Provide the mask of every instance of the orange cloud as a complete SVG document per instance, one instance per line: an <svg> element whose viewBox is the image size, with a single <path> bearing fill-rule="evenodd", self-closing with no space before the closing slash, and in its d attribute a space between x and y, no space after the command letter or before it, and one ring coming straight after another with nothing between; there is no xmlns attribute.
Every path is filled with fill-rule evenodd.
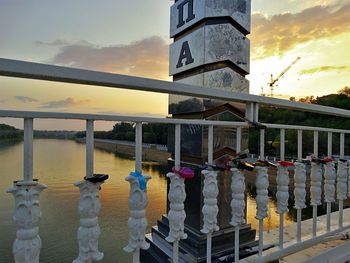
<svg viewBox="0 0 350 263"><path fill-rule="evenodd" d="M106 71L115 73L164 79L168 79L168 44L164 39L154 36L126 45L111 46L103 47L99 47L84 43L73 44L62 47L59 53L52 59L51 63L63 65L67 65L75 67Z"/></svg>
<svg viewBox="0 0 350 263"><path fill-rule="evenodd" d="M350 27L350 21L349 17L350 11L350 4L348 3L340 7L330 6L317 6L303 10L302 12L294 14L288 13L276 15L270 17L266 17L258 13L252 15L252 23L253 25L251 37L252 47L252 59L259 59L270 56L281 55L286 51L290 50L298 44L307 42L313 40L333 36L348 31Z"/></svg>
<svg viewBox="0 0 350 263"><path fill-rule="evenodd" d="M79 106L87 104L91 102L90 100L77 100L73 98L69 97L69 98L63 100L51 101L44 103L39 107L45 109L52 108L65 108L70 107Z"/></svg>

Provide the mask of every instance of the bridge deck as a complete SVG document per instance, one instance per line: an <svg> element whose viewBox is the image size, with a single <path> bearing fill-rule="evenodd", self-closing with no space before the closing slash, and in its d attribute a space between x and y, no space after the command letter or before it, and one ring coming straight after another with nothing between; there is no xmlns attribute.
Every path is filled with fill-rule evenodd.
<svg viewBox="0 0 350 263"><path fill-rule="evenodd" d="M325 262L347 262L350 258L350 239L345 240L341 240L342 234L338 234L329 238L328 238L323 242L308 248L306 248L301 251L288 256L280 260L280 262L289 263L314 262L320 263ZM264 233L264 243L269 244L276 244L276 247L264 252L265 255L278 251L279 229L274 229ZM286 247L296 243L297 224L296 223L285 226L285 240L289 240L283 245ZM312 219L302 221L302 241L307 240L312 238L312 227L313 223ZM317 235L326 234L326 215L318 216L317 225ZM338 228L339 212L332 212L331 219L331 230ZM344 210L344 225L350 224L350 208ZM341 245L341 256L347 258L340 261L336 261L335 254L339 256L340 250L336 253L332 253L332 250L338 249ZM245 263L255 262L257 258L255 255L242 261ZM344 252L348 252L349 256L345 255Z"/></svg>

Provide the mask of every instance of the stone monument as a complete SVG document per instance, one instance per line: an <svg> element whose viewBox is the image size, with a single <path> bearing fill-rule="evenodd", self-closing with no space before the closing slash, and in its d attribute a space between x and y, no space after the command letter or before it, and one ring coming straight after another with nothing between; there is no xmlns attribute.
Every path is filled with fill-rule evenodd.
<svg viewBox="0 0 350 263"><path fill-rule="evenodd" d="M245 77L249 72L250 50L250 42L246 36L250 31L251 9L251 0L176 0L171 9L171 23L170 36L174 39L174 43L170 46L170 74L175 82L239 92L249 93L249 82ZM204 178L201 174L200 166L208 160L207 145L207 128L193 125L183 125L181 132L181 156L182 166L187 166L194 169L196 175L194 179L186 181L185 185L187 196L185 203L186 218L185 223L185 231L189 238L180 241L180 258L186 262L205 262L206 252L206 235L200 231L203 227L203 215L201 211L204 204L203 191ZM169 113L175 118L199 118L215 120L242 120L245 116L245 105L222 101L176 95L170 95L169 100ZM231 171L217 173L219 191L218 200L219 211L217 221L220 230L213 233L213 262L220 257L231 256L234 252L234 227L230 224L231 218ZM143 253L141 259L145 262L167 262L171 255L171 245L164 241L169 231L168 218L164 215L148 236L151 246L150 250ZM223 161L224 156L235 156L236 150L235 129L227 127L214 127L214 161L219 162ZM241 247L250 246L255 239L255 230L250 229L250 225L242 225L240 232ZM174 133L170 131L169 136L169 150L174 153ZM247 146L247 138L244 131L241 146ZM169 168L175 165L170 160ZM169 202L167 209L169 211Z"/></svg>

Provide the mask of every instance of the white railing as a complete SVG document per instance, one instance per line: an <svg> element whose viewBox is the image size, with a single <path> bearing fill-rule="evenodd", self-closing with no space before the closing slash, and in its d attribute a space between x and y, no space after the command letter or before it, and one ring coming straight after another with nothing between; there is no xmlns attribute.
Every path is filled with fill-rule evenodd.
<svg viewBox="0 0 350 263"><path fill-rule="evenodd" d="M236 101L246 103L246 121L241 122L156 118L138 116L104 115L68 113L14 111L0 110L0 117L19 118L24 119L24 180L16 183L15 187L37 190L32 194L36 196L45 186L38 189L38 182L33 179L33 119L72 119L85 120L87 124L86 149L86 178L92 178L94 173L93 162L93 149L94 144L93 129L95 121L126 121L136 123L135 154L135 172L125 179L130 182L130 194L129 205L130 209L129 230L130 241L125 251L133 253L133 262L139 262L140 249L147 249L149 245L144 240L146 217L147 195L144 186L150 178L142 175L142 123L159 123L175 125L175 172L167 175L171 178L171 188L181 190L182 196L173 196L169 193L171 208L169 212L170 234L167 240L173 244L172 262L179 262L178 240L186 238L183 216L171 216L175 213L184 214L183 203L186 196L183 185L184 179L176 172L180 167L181 125L195 124L208 127L208 165L213 165L213 126L228 126L236 128L236 151L241 151L242 128L258 124L258 114L259 104L344 117L350 117L350 111L315 105L310 105L251 95L227 92L215 89L203 88L188 85L82 70L0 59L0 75L6 76L28 78L122 88L220 99L226 101ZM256 184L258 193L257 200L257 217L259 221L259 247L258 254L251 262L266 262L278 259L320 242L330 236L348 229L350 225L344 225L343 210L343 200L347 198L349 181L347 161L338 160L338 171L334 169L334 161L329 161L322 170L320 164L314 164L311 170L311 188L313 212L313 226L312 236L306 240L302 238L302 211L305 206L305 165L302 161L303 131L314 131L314 155L319 157L319 132L328 132L327 157L333 157L332 141L333 134L340 134L340 160L345 157L345 134L350 134L349 130L274 124L260 124L260 159L265 161L265 129L280 129L280 155L278 160L285 161L285 135L287 130L297 130L297 160L294 164L295 197L297 213L296 241L285 247L284 234L284 215L287 211L286 204L288 197L288 172L282 164L277 166L279 176L277 181L278 189L277 199L280 217L279 242L277 250L264 252L264 238L263 223L267 215L267 207L268 171L267 167L256 166L257 176ZM235 227L235 262L239 262L239 225L244 223L241 203L241 192L232 185L232 201L231 206L234 210L231 224ZM327 205L326 228L322 233L317 232L317 207L320 203L321 185L319 181L321 172L325 178L324 192ZM20 241L24 233L35 233L30 238L37 238L38 225L30 222L25 226L18 224L17 236ZM339 222L336 228L331 229L331 203L335 202L335 186L337 190L337 199L339 203ZM97 217L98 208L92 218L81 218L81 226L88 232L90 227L98 227ZM39 262L40 247L27 246L25 250L15 251L15 258L21 258L16 253L36 253L37 257L29 262ZM207 262L211 262L211 234L219 229L208 227L205 231L208 236ZM94 237L95 247L91 248L91 254L96 256L87 260L100 260L102 254L98 252L98 235ZM209 201L210 207L205 211L211 211L204 216L216 218L217 210L213 204ZM233 180L242 183L241 172L234 168L232 172ZM205 192L204 197L216 200L217 194ZM142 204L135 202L134 195L142 196ZM99 207L98 195L92 195L96 197L92 201ZM216 184L215 174L207 183ZM79 245L84 246L84 239ZM15 262L26 262L19 259Z"/></svg>

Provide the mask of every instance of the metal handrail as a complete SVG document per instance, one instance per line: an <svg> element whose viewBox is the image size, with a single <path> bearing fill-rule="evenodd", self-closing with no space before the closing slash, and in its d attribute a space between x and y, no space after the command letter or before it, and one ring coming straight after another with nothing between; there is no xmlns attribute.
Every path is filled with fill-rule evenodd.
<svg viewBox="0 0 350 263"><path fill-rule="evenodd" d="M129 76L89 70L65 67L29 62L0 58L0 76L4 76L43 80L69 83L89 85L145 91L189 96L216 99L226 101L249 103L256 103L262 105L266 105L281 108L285 108L328 115L343 117L350 117L350 111L342 109L330 107L311 104L307 104L285 100L236 92L222 90L215 88L207 88L185 84L158 80Z"/></svg>

